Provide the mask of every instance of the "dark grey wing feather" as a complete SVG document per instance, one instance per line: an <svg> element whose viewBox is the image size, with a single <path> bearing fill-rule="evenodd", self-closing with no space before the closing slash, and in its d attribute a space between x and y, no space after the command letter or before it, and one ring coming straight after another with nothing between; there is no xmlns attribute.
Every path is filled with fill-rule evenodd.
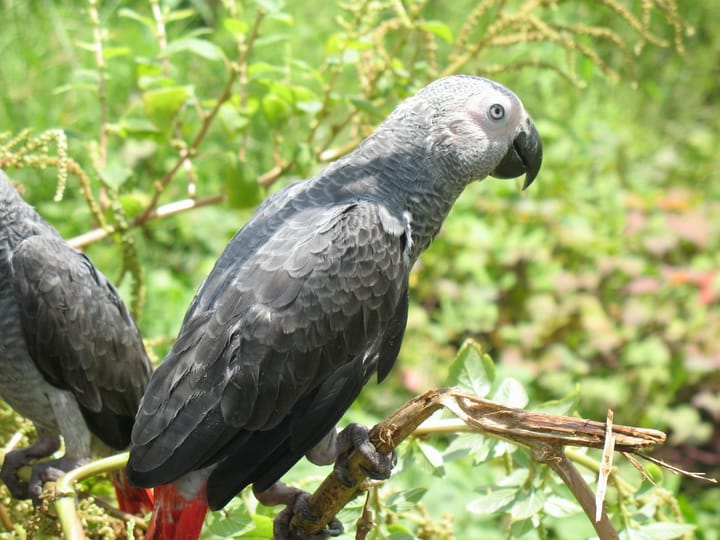
<svg viewBox="0 0 720 540"><path fill-rule="evenodd" d="M129 444L132 422L149 377L151 368L138 330L116 290L83 254L72 249L59 237L40 235L24 239L13 252L12 261L14 293L19 307L21 324L30 355L40 371L51 384L74 393L92 432L113 448L122 449Z"/></svg>
<svg viewBox="0 0 720 540"><path fill-rule="evenodd" d="M401 223L375 203L355 202L331 208L299 205L280 219L282 226L275 226L278 212L267 215L265 223L257 216L234 237L194 299L174 347L151 379L135 424L129 470L132 480L140 486L171 482L187 472L222 460L237 463L231 456L243 456L243 470L255 472L244 483L253 483L270 464L265 459L274 452L288 456L287 448L294 448L280 475L315 444L334 425L375 369L385 327L393 318L405 292L409 261ZM294 424L307 426L313 435L298 434ZM343 395L337 400L333 391Z"/></svg>

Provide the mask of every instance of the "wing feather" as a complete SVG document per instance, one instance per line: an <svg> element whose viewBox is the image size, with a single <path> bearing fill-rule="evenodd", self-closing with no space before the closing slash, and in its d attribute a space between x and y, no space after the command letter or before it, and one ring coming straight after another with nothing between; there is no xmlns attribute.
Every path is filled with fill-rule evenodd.
<svg viewBox="0 0 720 540"><path fill-rule="evenodd" d="M280 448L293 448L284 459L290 466L334 425L375 369L385 326L393 317L406 291L407 257L402 225L384 226L390 219L377 203L353 201L333 208L303 207L283 217L284 226L256 223L264 214L262 209L233 239L192 302L176 344L151 381L135 425L129 470L133 480L143 486L170 482L200 465L209 466L208 460L234 462L242 455L251 482L267 473L263 459ZM300 435L296 428L290 429L290 423L307 427L312 433ZM198 391L213 397L205 400L187 400ZM188 464L186 456L203 454L207 459ZM280 210L265 216L272 221ZM195 430L202 431L203 437L192 436ZM215 418L210 426L203 418ZM184 416L198 420L189 423ZM310 406L311 414L301 409Z"/></svg>
<svg viewBox="0 0 720 540"><path fill-rule="evenodd" d="M92 431L108 444L118 449L127 446L133 418L150 375L150 367L139 332L116 290L83 254L72 249L59 237L48 235L26 237L14 250L11 258L14 292L20 314L20 319L28 350L36 366L50 383L74 394Z"/></svg>

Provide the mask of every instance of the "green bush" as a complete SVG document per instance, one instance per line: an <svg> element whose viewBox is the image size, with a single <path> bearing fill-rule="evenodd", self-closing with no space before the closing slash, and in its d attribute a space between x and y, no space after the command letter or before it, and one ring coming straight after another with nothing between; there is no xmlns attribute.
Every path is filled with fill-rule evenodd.
<svg viewBox="0 0 720 540"><path fill-rule="evenodd" d="M683 467L718 472L720 407L718 282L717 151L720 117L717 113L717 7L669 2L465 1L451 3L385 0L352 3L212 2L65 2L6 2L3 13L0 113L0 166L23 185L27 199L121 286L158 361L169 347L194 292L231 236L270 191L314 172L355 146L398 102L431 79L454 71L497 77L520 94L543 136L546 155L540 178L526 194L513 183L490 180L468 188L412 276L410 321L397 369L381 389L370 384L347 419L372 424L416 392L445 384L452 359L468 337L477 340L498 363L493 393L506 384L526 396L531 408L567 395L566 409L600 420L611 407L617 422L669 430L672 439L664 455ZM402 467L390 482L369 492L377 524L367 538L579 538L593 535L589 523L554 476L511 445L463 435L413 439L401 448ZM718 538L717 489L665 475L654 489L624 464L609 497L614 520L628 538ZM263 537L276 510L258 507L247 493L207 521L207 536ZM303 462L288 476L310 489L319 474ZM362 509L361 500L339 516L351 530ZM18 421L9 415L2 434L9 439ZM694 533L669 527L668 522L698 525ZM19 520L29 509L18 505Z"/></svg>

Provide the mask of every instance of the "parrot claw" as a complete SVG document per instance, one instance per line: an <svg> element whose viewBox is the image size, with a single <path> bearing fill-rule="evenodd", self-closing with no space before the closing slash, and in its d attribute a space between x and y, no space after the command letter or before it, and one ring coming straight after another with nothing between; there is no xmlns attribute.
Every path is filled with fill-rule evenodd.
<svg viewBox="0 0 720 540"><path fill-rule="evenodd" d="M390 477L392 470L397 463L397 453L393 450L389 455L381 454L370 441L367 428L358 424L350 424L339 434L337 439L338 457L335 464L334 471L342 483L347 487L354 485L350 478L348 467L348 459L352 450L357 449L369 463L371 467L361 466L362 472L369 478L375 480L384 480Z"/></svg>
<svg viewBox="0 0 720 540"><path fill-rule="evenodd" d="M281 482L277 482L265 490L260 492L254 490L255 497L265 506L283 504L287 507L277 515L274 521L273 532L273 540L288 540L292 539L307 540L323 540L327 538L339 536L344 530L342 523L334 517L323 530L311 536L293 528L291 524L294 515L299 515L309 521L317 521L317 516L311 512L308 503L309 494L297 488L285 485Z"/></svg>
<svg viewBox="0 0 720 540"><path fill-rule="evenodd" d="M7 487L13 497L20 500L25 499L30 499L30 495L28 483L20 479L18 475L19 470L27 463L25 456L18 455L20 451L14 451L7 454L0 470L0 477Z"/></svg>
<svg viewBox="0 0 720 540"><path fill-rule="evenodd" d="M23 467L28 466L35 460L46 458L55 452L60 446L60 441L58 437L46 434L38 431L39 437L34 443L27 447L11 451L6 454L0 472L0 477L7 487L13 497L20 500L31 499L35 499L31 488L32 478L30 483L21 479L18 473Z"/></svg>
<svg viewBox="0 0 720 540"><path fill-rule="evenodd" d="M37 507L41 502L41 496L45 482L55 482L69 471L89 462L89 458L72 458L66 456L57 459L39 463L33 465L31 477L28 487L28 492L33 502Z"/></svg>
<svg viewBox="0 0 720 540"><path fill-rule="evenodd" d="M305 519L314 520L318 518L310 511L308 504L309 493L303 492L297 496L293 505L288 505L274 520L273 540L289 540L292 538L296 538L300 540L324 540L331 537L338 537L344 530L343 524L336 518L333 518L323 530L315 534L309 535L293 528L292 535L290 534L292 526L291 522L294 515L302 515Z"/></svg>

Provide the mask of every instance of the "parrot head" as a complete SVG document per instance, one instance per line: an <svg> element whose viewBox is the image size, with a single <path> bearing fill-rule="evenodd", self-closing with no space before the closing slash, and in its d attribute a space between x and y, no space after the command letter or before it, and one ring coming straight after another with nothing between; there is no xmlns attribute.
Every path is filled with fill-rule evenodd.
<svg viewBox="0 0 720 540"><path fill-rule="evenodd" d="M542 141L530 117L519 98L508 88L492 80L468 75L456 75L440 79L430 84L418 93L417 97L428 105L432 111L431 132L428 139L431 154L455 172L469 179L482 179L489 175L498 178L514 178L525 174L523 189L527 188L537 176L542 162Z"/></svg>

